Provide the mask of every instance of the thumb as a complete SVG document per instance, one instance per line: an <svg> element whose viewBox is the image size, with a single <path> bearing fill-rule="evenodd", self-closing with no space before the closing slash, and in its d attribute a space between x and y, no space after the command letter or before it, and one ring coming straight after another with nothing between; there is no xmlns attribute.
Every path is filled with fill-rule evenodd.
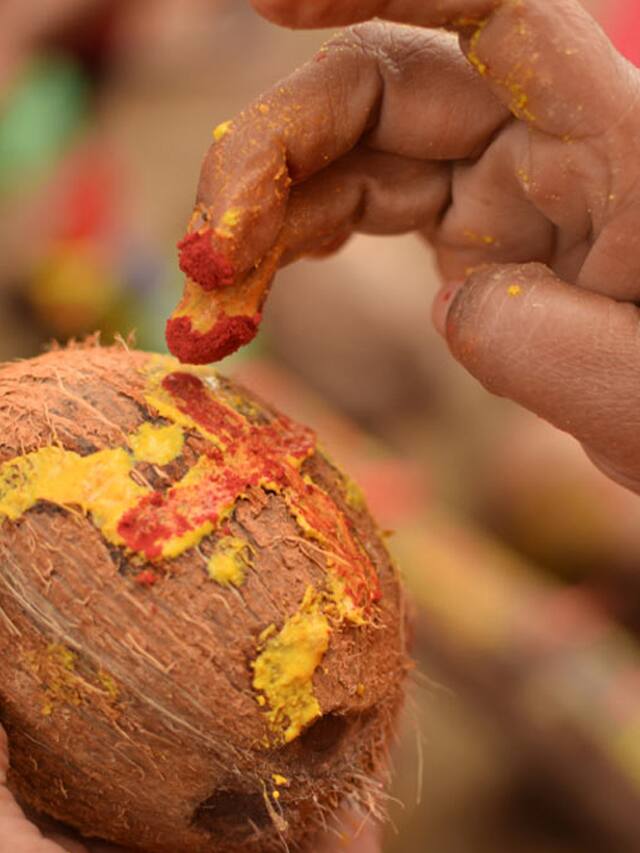
<svg viewBox="0 0 640 853"><path fill-rule="evenodd" d="M440 294L434 307L434 320L445 335L453 356L491 392L516 402L578 439L594 462L612 479L640 493L640 313L634 305L619 302L560 281L548 268L540 264L488 266L476 271L452 297L450 291Z"/></svg>

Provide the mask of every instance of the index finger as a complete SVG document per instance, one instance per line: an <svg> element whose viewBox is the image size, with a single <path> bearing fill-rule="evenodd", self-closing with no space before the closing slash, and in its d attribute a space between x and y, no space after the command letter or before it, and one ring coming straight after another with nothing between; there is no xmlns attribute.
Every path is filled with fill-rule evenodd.
<svg viewBox="0 0 640 853"><path fill-rule="evenodd" d="M465 158L475 155L509 115L464 60L455 39L451 35L376 23L340 34L311 61L233 119L214 129L214 143L206 156L201 172L196 209L185 238L179 243L181 268L189 278L182 301L167 325L167 342L171 351L183 361L203 363L220 359L253 337L260 321L262 305L270 279L282 257L288 258L287 236L302 230L289 217L296 212L305 220L304 205L289 207L289 187L301 184L354 149L362 137L377 150L420 161ZM344 188L335 185L336 195Z"/></svg>

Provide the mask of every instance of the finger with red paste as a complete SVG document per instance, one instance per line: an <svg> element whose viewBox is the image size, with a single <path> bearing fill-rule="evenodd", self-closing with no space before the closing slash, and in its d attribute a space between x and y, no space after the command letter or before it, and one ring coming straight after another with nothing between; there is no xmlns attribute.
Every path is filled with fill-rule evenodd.
<svg viewBox="0 0 640 853"><path fill-rule="evenodd" d="M275 246L257 268L240 283L217 292L214 297L193 281L187 280L181 301L167 322L166 329L166 338L169 349L183 363L204 364L220 360L251 341L255 336L259 327L263 304L283 253L283 246Z"/></svg>
<svg viewBox="0 0 640 853"><path fill-rule="evenodd" d="M187 276L207 290L222 289L243 278L260 261L275 242L286 217L290 185L301 184L352 150L364 135L370 148L417 159L447 159L468 157L482 149L484 142L505 120L507 113L469 68L453 38L439 33L372 25L365 31L340 33L313 60L262 97L231 122L224 123L203 164L190 233L181 244L180 263ZM418 48L425 62L414 61ZM411 132L406 118L413 115ZM430 94L425 108L425 92Z"/></svg>
<svg viewBox="0 0 640 853"><path fill-rule="evenodd" d="M208 361L220 358L254 336L271 275L260 272L266 255L277 243L281 261L342 242L349 233L375 218L375 233L392 233L417 227L430 233L403 198L404 182L388 183L384 213L372 217L365 148L412 160L451 162L450 211L443 211L443 227L435 240L442 270L448 278L463 276L467 268L485 262L552 260L555 225L581 231L585 215L597 218L608 213L600 186L592 193L593 170L601 167L597 150L588 151L594 168L584 168L586 153L568 148L607 128L608 146L614 151L629 131L619 119L630 97L624 65L594 22L571 0L559 0L552 10L541 0L525 0L519 3L473 4L464 2L440 4L434 12L430 3L385 4L385 16L425 23L445 23L459 30L466 60L454 37L410 27L372 23L339 34L306 66L216 132L217 139L203 166L194 221L181 249L181 264L190 279L182 306L169 325L169 347L184 361ZM332 196L320 183L332 175L327 166L342 172L341 184ZM561 272L571 281L583 256L580 246ZM214 304L206 321L193 313L206 302L196 288L210 293ZM256 292L256 267L264 290L243 307L244 291ZM496 198L487 197L486 176L498 175ZM333 4L320 4L318 16L335 14ZM559 142L566 145L561 157L545 150ZM558 204L568 181L572 204ZM545 166L544 180L534 180L540 160ZM428 198L420 206L423 211L433 207ZM372 14L382 8L370 3ZM606 280L594 273L593 282Z"/></svg>
<svg viewBox="0 0 640 853"><path fill-rule="evenodd" d="M181 244L180 265L189 277L183 301L168 324L167 337L171 351L184 361L201 362L217 360L252 338L259 322L261 305L273 272L269 252L280 239L279 256L289 248L280 238L289 216L290 185L304 186L308 179L352 150L360 138L386 114L380 104L386 74L393 108L408 113L419 100L420 87L439 83L431 110L422 111L420 125L426 134L423 144L400 154L413 160L471 155L505 118L505 111L469 69L453 39L443 34L420 33L431 60L430 68L412 67L398 85L389 63L383 61L373 44L368 48L350 34L340 35L320 57L325 61L312 61L218 132L218 139L205 160L200 182L197 207L189 234ZM336 223L339 233L314 235L313 226L318 211L312 187L308 199L310 212L308 233L300 233L304 217L299 204L294 205L293 220L286 230L311 251L344 236L344 217L349 232L361 217L345 215L345 205L337 192L327 208L327 219ZM387 197L393 200L384 219L380 218L375 231L388 234L416 227L417 221L401 226L393 212L400 209L406 219L405 183L387 182ZM360 160L352 157L353 171L342 169L348 195L361 185L369 152L363 151ZM405 48L415 40L409 31L402 31L391 41L378 29L392 57L400 63ZM456 126L436 121L437 115L449 110L454 90L460 101ZM386 145L384 135L376 147L382 152L396 154L391 133ZM258 278L262 282L263 292L258 295ZM349 90L341 93L341 81ZM296 244L289 253L299 251ZM434 169L426 168L425 177Z"/></svg>

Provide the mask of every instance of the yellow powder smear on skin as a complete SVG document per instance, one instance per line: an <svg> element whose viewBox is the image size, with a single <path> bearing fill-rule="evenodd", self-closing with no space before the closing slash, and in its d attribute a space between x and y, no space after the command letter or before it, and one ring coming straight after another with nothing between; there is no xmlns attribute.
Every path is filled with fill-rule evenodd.
<svg viewBox="0 0 640 853"><path fill-rule="evenodd" d="M511 77L504 81L500 81L508 90L511 93L512 101L509 108L514 115L531 123L537 121L536 117L529 108L529 97L521 83L514 80Z"/></svg>
<svg viewBox="0 0 640 853"><path fill-rule="evenodd" d="M513 97L509 108L515 116L533 124L537 119L529 108L529 98L522 83L514 79L514 71L504 79L494 76L495 81L505 87ZM475 30L470 39L466 57L480 75L485 76L489 73L489 67L480 57L478 52L480 39L489 22L489 18L482 20L462 17L455 21L455 27L467 27L474 26ZM520 23L519 30L520 35L525 35L526 31ZM527 79L532 76L531 71L524 75Z"/></svg>
<svg viewBox="0 0 640 853"><path fill-rule="evenodd" d="M238 537L226 536L219 540L213 553L210 557L207 564L207 570L211 579L224 586L232 585L236 587L241 587L244 581L247 568L251 565L250 546L246 541Z"/></svg>
<svg viewBox="0 0 640 853"><path fill-rule="evenodd" d="M241 208L234 207L227 210L222 216L219 224L216 229L216 233L225 237L233 237L233 229L239 224L243 212Z"/></svg>
<svg viewBox="0 0 640 853"><path fill-rule="evenodd" d="M168 464L178 457L182 452L184 444L184 433L182 427L175 423L164 426L159 426L146 422L141 425L139 429L129 437L129 444L137 461L160 465Z"/></svg>
<svg viewBox="0 0 640 853"><path fill-rule="evenodd" d="M217 125L214 129L212 133L213 138L215 142L219 142L222 139L229 133L231 129L233 124L233 120L227 120Z"/></svg>
<svg viewBox="0 0 640 853"><path fill-rule="evenodd" d="M281 735L283 742L287 743L299 736L302 730L321 715L321 709L313 691L313 676L328 647L330 630L328 618L323 614L319 594L310 586L306 591L299 610L286 621L281 631L267 641L264 648L252 665L254 671L253 688L265 696L269 706L267 717L273 729Z"/></svg>
<svg viewBox="0 0 640 853"><path fill-rule="evenodd" d="M480 244L488 246L496 245L496 238L492 235L486 234L482 234L467 228L463 233L465 237L475 244Z"/></svg>
<svg viewBox="0 0 640 853"><path fill-rule="evenodd" d="M459 26L472 24L477 27L471 38L467 55L468 59L481 75L487 75L488 67L480 58L478 54L478 48L480 39L484 30L488 24L488 20L480 21L468 19L457 22Z"/></svg>

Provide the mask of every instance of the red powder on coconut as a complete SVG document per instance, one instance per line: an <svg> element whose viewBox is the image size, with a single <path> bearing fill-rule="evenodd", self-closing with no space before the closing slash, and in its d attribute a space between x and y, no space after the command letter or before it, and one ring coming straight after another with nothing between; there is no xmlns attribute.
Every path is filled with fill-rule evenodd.
<svg viewBox="0 0 640 853"><path fill-rule="evenodd" d="M118 532L128 547L152 560L171 554L172 542L203 530L209 524L212 530L251 488L263 488L281 494L302 529L302 536L321 543L328 556L328 568L343 581L345 591L355 604L364 608L379 600L381 592L376 571L370 558L355 535L348 518L343 515L330 495L301 473L300 466L316 449L315 433L280 415L265 423L253 423L224 400L217 399L205 381L193 374L177 371L166 375L162 381L163 390L170 394L178 410L192 419L208 433L221 439L225 447L214 456L207 454L201 457L197 476L176 484L167 491L147 494L123 515L118 526Z"/></svg>
<svg viewBox="0 0 640 853"><path fill-rule="evenodd" d="M207 431L218 436L224 441L231 439L237 440L245 436L247 423L245 419L229 408L217 402L200 379L192 374L179 372L174 372L164 377L162 387L172 395L178 409L192 418Z"/></svg>
<svg viewBox="0 0 640 853"><path fill-rule="evenodd" d="M149 587L153 586L158 581L158 577L153 571L149 570L143 570L136 575L134 579L136 583L140 585L140 586Z"/></svg>
<svg viewBox="0 0 640 853"><path fill-rule="evenodd" d="M228 286L233 284L235 275L233 267L228 259L220 252L213 249L211 229L200 232L193 232L186 235L177 245L180 252L179 259L180 269L192 280L198 284L206 291Z"/></svg>
<svg viewBox="0 0 640 853"><path fill-rule="evenodd" d="M161 558L164 544L171 540L198 529L208 522L215 526L221 511L233 505L251 482L230 468L212 466L201 481L189 486L176 486L164 494L157 492L142 498L135 507L124 514L118 526L118 532L129 548L143 554L149 559Z"/></svg>
<svg viewBox="0 0 640 853"><path fill-rule="evenodd" d="M206 364L221 360L252 340L257 333L261 317L259 313L252 317L222 315L208 332L203 333L193 329L191 319L187 316L169 318L166 327L166 339L170 352L183 363L198 364Z"/></svg>

